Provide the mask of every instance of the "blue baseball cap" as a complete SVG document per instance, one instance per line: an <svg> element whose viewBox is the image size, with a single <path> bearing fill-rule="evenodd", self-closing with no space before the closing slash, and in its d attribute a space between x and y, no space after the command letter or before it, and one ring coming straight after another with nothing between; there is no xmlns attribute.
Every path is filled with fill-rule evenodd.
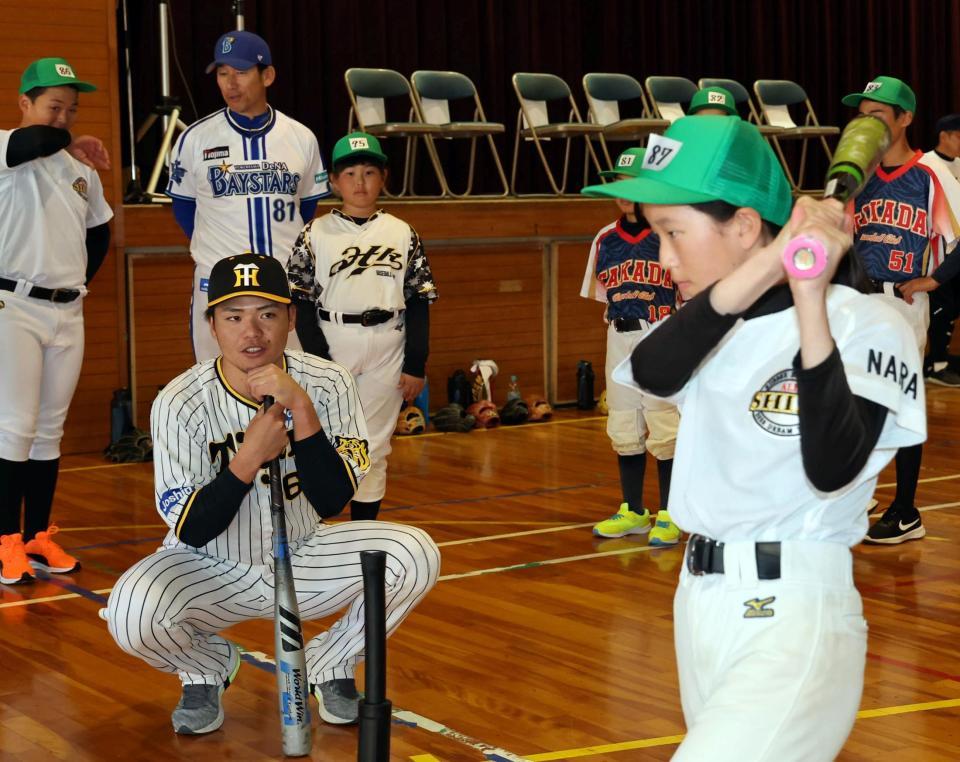
<svg viewBox="0 0 960 762"><path fill-rule="evenodd" d="M265 65L272 65L270 49L265 40L250 31L235 30L222 35L216 42L214 50L214 60L206 69L206 74L214 71L218 65L229 65L238 70L245 71L259 64Z"/></svg>

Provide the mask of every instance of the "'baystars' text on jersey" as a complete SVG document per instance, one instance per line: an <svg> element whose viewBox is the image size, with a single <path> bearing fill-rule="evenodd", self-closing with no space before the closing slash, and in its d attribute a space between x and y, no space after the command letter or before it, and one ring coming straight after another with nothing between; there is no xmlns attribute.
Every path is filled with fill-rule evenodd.
<svg viewBox="0 0 960 762"><path fill-rule="evenodd" d="M188 513L199 491L225 469L243 441L243 434L261 406L233 391L222 372L219 359L198 363L166 385L155 400L151 414L151 429L154 442L156 499L159 512L171 530L162 544L167 548L188 548L174 533ZM284 354L284 369L312 400L325 435L337 449L355 485L370 469L367 428L352 377L342 366L301 352L289 351ZM269 565L272 558L271 498L268 471L263 468L227 529L198 551L207 555L253 565ZM299 487L294 456L289 447L280 457L289 542L295 544L313 534L320 519Z"/></svg>
<svg viewBox="0 0 960 762"><path fill-rule="evenodd" d="M299 208L300 201L319 198L328 194L327 174L322 163L316 138L308 128L271 108L266 123L256 129L245 129L228 109L222 109L193 124L183 133L173 153L167 195L197 202L197 216L190 249L196 264L208 270L224 256L246 252L271 255L285 264L302 225Z"/></svg>
<svg viewBox="0 0 960 762"><path fill-rule="evenodd" d="M944 167L930 161L918 150L910 161L887 173L882 167L878 169L855 199L855 245L869 276L877 281L898 283L931 274L941 263L945 254L952 249L960 233L960 227L953 211L960 208L960 186Z"/></svg>
<svg viewBox="0 0 960 762"><path fill-rule="evenodd" d="M634 236L626 231L621 219L602 228L593 241L581 290L581 296L608 303L606 315L608 322L617 318L640 319L652 324L670 315L676 308L676 293L669 271L659 265L659 238L647 227Z"/></svg>
<svg viewBox="0 0 960 762"><path fill-rule="evenodd" d="M409 224L383 211L378 211L361 225L337 209L307 224L297 242L289 261L288 272L291 286L316 303L318 307L337 313L358 314L370 309L404 310L406 300L416 297L432 303L438 296L430 267L417 234Z"/></svg>

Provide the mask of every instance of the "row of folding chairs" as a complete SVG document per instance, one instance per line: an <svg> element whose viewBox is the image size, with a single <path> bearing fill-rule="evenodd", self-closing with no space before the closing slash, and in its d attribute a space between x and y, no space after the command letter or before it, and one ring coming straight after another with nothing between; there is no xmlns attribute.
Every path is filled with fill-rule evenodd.
<svg viewBox="0 0 960 762"><path fill-rule="evenodd" d="M423 143L439 189L438 197L473 197L479 141L486 141L500 190L494 196L523 195L517 189L517 169L523 147L533 146L554 195L566 195L570 173L572 140L584 140L583 184L587 183L591 170L599 174L602 165L594 144L599 145L605 167L612 170L615 157L608 144L615 142L641 143L652 133L661 133L683 113L697 89L720 85L731 92L742 117L756 124L774 148L796 193L816 190L804 187L808 141L819 140L828 160L833 157L827 138L840 132L837 127L820 125L807 95L799 84L784 80L759 80L754 83L756 105L743 85L728 79L701 79L698 84L681 77L648 76L644 87L632 76L616 73L587 73L582 80L588 108L584 118L567 83L555 74L524 72L513 74L512 81L518 104L510 179L506 175L494 138L507 132L504 124L488 120L475 85L465 74L449 71L415 71L409 79L391 69L348 68L344 76L351 105L347 131L359 129L381 138L406 139L401 185L390 196L425 197L415 191L418 140ZM436 141L470 139L466 183L454 191L442 164ZM780 142L802 140L801 156L797 172L790 167ZM562 163L558 172L548 156L547 144L563 140ZM388 120L388 103L400 101L405 121ZM793 118L792 111L801 113L799 125ZM624 108L634 115L622 117ZM452 108L459 110L454 119Z"/></svg>

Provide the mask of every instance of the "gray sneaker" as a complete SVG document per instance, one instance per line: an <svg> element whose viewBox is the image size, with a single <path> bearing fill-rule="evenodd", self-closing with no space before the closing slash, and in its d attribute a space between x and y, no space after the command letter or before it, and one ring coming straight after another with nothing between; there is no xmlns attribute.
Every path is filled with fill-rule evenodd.
<svg viewBox="0 0 960 762"><path fill-rule="evenodd" d="M239 649L231 643L231 665L228 677L222 685L188 684L183 686L181 697L171 717L175 733L189 735L210 733L220 728L224 720L224 714L221 702L221 696L226 689L235 679L241 663Z"/></svg>
<svg viewBox="0 0 960 762"><path fill-rule="evenodd" d="M356 691L355 681L351 678L330 680L314 686L314 694L318 701L320 717L326 722L332 724L354 724L358 722L360 694Z"/></svg>
<svg viewBox="0 0 960 762"><path fill-rule="evenodd" d="M929 383L953 388L960 387L960 374L948 367L939 371L933 372L926 376L925 380Z"/></svg>

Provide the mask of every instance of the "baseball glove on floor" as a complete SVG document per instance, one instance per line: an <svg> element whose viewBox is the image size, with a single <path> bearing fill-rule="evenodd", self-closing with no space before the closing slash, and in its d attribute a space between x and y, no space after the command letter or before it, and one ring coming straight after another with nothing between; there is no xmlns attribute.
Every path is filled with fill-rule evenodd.
<svg viewBox="0 0 960 762"><path fill-rule="evenodd" d="M468 415L463 407L458 404L450 404L433 413L432 422L436 430L444 432L467 432L474 428L476 424L476 420L474 416Z"/></svg>
<svg viewBox="0 0 960 762"><path fill-rule="evenodd" d="M134 429L119 438L116 442L104 449L104 456L109 460L120 463L143 462L149 462L153 460L152 456L153 444L152 439L148 433L138 429Z"/></svg>
<svg viewBox="0 0 960 762"><path fill-rule="evenodd" d="M522 399L515 398L507 401L500 411L500 418L503 423L507 425L511 425L522 424L528 420L530 416L530 412L527 403Z"/></svg>
<svg viewBox="0 0 960 762"><path fill-rule="evenodd" d="M417 406L410 406L400 411L395 429L395 433L401 435L410 435L422 433L426 427L426 422L422 411Z"/></svg>
<svg viewBox="0 0 960 762"><path fill-rule="evenodd" d="M476 428L493 428L499 425L500 419L496 406L491 400L482 400L471 405L467 410L468 414L473 415L476 419Z"/></svg>

